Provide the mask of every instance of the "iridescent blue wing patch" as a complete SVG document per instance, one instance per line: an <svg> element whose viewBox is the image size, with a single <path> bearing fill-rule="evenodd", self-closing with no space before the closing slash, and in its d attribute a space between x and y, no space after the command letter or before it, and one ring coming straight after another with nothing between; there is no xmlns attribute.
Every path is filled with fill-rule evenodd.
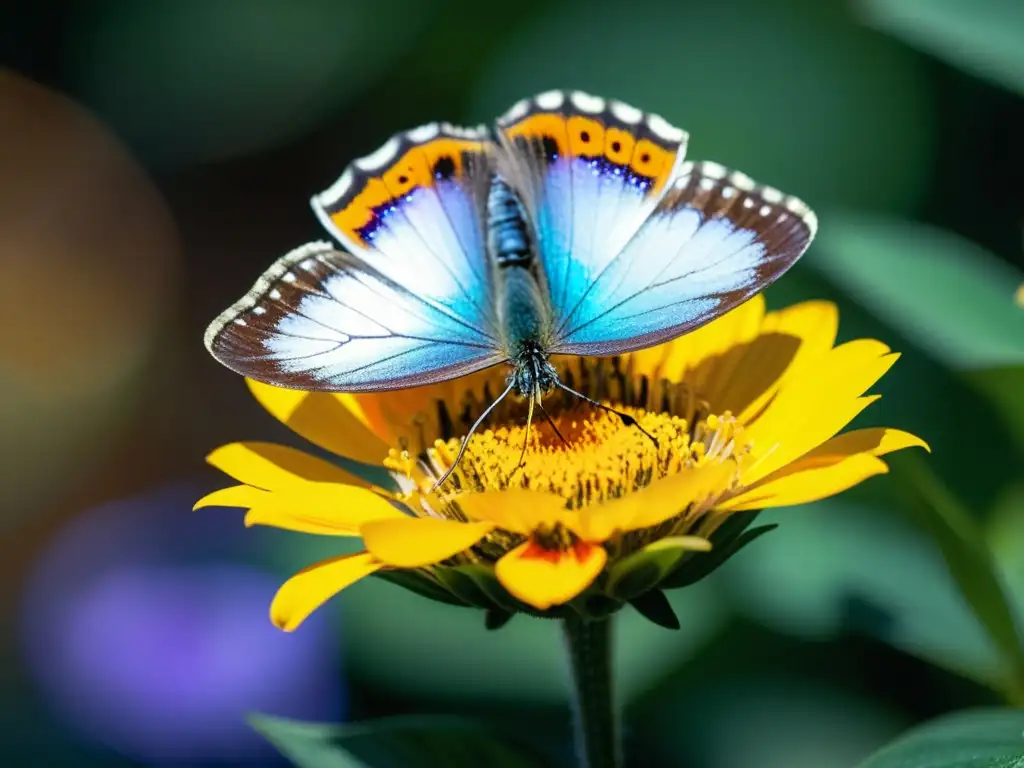
<svg viewBox="0 0 1024 768"><path fill-rule="evenodd" d="M715 163L686 163L670 182L667 193L621 251L598 272L577 302L568 308L552 352L582 355L608 355L639 349L674 338L725 313L765 288L792 266L810 245L818 225L814 213L799 199L758 184L742 173L732 172Z"/></svg>
<svg viewBox="0 0 1024 768"><path fill-rule="evenodd" d="M494 310L491 268L485 248L485 205L492 172L489 157L493 145L485 129L465 129L435 122L394 136L376 152L352 163L329 189L313 197L311 204L320 221L344 246L377 272L434 305L461 318L493 338L499 337Z"/></svg>
<svg viewBox="0 0 1024 768"><path fill-rule="evenodd" d="M687 135L661 118L614 100L606 100L579 92L550 91L519 103L497 121L498 137L502 151L498 167L517 189L533 222L538 249L555 324L561 327L588 291L590 284L619 254L655 208L684 157Z"/></svg>
<svg viewBox="0 0 1024 768"><path fill-rule="evenodd" d="M484 209L492 172L488 158L494 147L485 131L434 123L394 136L376 152L351 164L331 187L312 199L313 210L342 245L337 250L321 242L302 247L275 263L249 292L210 326L205 340L213 355L230 368L260 381L308 390L364 391L400 388L453 378L504 360L495 308L493 277L485 246Z"/></svg>
<svg viewBox="0 0 1024 768"><path fill-rule="evenodd" d="M360 257L322 241L304 245L277 261L241 300L219 316L207 330L205 342L214 357L231 369L253 379L295 389L329 391L377 391L425 384L455 378L502 361L490 338L458 316L422 298L368 266Z"/></svg>

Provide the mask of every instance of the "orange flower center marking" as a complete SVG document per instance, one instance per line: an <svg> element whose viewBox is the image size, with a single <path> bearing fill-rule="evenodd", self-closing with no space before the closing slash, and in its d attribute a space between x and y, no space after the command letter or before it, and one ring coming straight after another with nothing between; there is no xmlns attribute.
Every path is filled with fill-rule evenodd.
<svg viewBox="0 0 1024 768"><path fill-rule="evenodd" d="M612 406L633 417L658 440L656 445L635 427L624 424L618 415L586 405L564 410L546 404L555 426L535 419L528 436L524 420L511 413L509 421L475 433L455 471L438 492L442 501L459 492L525 488L558 494L566 500L567 509L579 509L623 496L663 477L709 461L722 461L748 451L741 427L729 412L719 415L688 414L693 420L670 411L659 412L613 402ZM455 460L463 438L439 439L416 459L406 451L393 450L384 464L394 472L413 482L423 493L429 491L435 481ZM524 441L528 442L524 463L519 465Z"/></svg>

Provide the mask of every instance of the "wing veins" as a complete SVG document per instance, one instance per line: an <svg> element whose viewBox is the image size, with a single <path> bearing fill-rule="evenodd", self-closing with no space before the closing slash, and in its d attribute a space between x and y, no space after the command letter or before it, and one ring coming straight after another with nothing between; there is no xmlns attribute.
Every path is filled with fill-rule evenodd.
<svg viewBox="0 0 1024 768"><path fill-rule="evenodd" d="M352 260L345 259L342 268L328 261L321 261L336 273L357 281L367 290L379 297L390 301L387 297L359 278L361 274L370 275L376 280L388 286L397 293L414 299L427 308L438 312L459 325L478 334L496 345L496 340L487 332L469 323L442 304L438 305L414 293L381 273L371 265L361 259L357 255L339 251L333 252L348 257ZM376 324L388 328L377 320L341 302L334 296L329 294L328 298L343 305L362 315ZM417 315L422 320L429 322L429 318Z"/></svg>
<svg viewBox="0 0 1024 768"><path fill-rule="evenodd" d="M566 338L609 314L638 296L652 289L664 286L714 267L731 258L745 248L751 247L752 243L748 243L737 248L714 263L702 265L702 267L658 283L653 282L672 265L682 252L685 246L685 242L672 258L646 286L611 306L592 318L569 330L562 338ZM684 302L679 301L668 304L665 308ZM628 317L638 316L646 312L627 316Z"/></svg>

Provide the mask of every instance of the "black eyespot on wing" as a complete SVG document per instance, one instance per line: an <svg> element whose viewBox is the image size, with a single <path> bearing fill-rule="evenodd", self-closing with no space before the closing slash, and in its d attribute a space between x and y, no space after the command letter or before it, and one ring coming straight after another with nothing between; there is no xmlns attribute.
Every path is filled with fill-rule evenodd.
<svg viewBox="0 0 1024 768"><path fill-rule="evenodd" d="M432 172L435 178L447 180L451 178L455 171L455 164L453 160L450 156L445 155L438 158L433 167Z"/></svg>
<svg viewBox="0 0 1024 768"><path fill-rule="evenodd" d="M559 152L558 144L554 137L545 135L541 138L543 152L546 159L550 162L552 162L557 159Z"/></svg>

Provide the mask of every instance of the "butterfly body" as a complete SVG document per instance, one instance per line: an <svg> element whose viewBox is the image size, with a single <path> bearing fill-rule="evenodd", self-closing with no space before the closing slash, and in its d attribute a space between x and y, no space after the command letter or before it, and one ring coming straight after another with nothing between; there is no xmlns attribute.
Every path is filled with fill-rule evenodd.
<svg viewBox="0 0 1024 768"><path fill-rule="evenodd" d="M487 203L488 250L495 272L498 324L503 330L503 347L510 369L509 382L519 395L537 398L554 387L557 376L546 351L552 343L551 318L535 268L535 244L524 206L514 191L500 175L494 175L491 180Z"/></svg>
<svg viewBox="0 0 1024 768"><path fill-rule="evenodd" d="M576 92L552 91L517 103L490 128L459 128L440 122L397 134L375 153L353 162L333 186L312 198L313 210L338 243L311 242L276 261L245 296L214 320L206 334L207 348L223 364L254 379L296 389L353 392L387 390L439 382L502 363L509 366L508 388L536 402L558 382L551 355L611 355L651 346L698 327L758 293L788 269L808 247L817 227L813 212L799 200L714 163L684 161L687 135L662 119L619 102Z"/></svg>

